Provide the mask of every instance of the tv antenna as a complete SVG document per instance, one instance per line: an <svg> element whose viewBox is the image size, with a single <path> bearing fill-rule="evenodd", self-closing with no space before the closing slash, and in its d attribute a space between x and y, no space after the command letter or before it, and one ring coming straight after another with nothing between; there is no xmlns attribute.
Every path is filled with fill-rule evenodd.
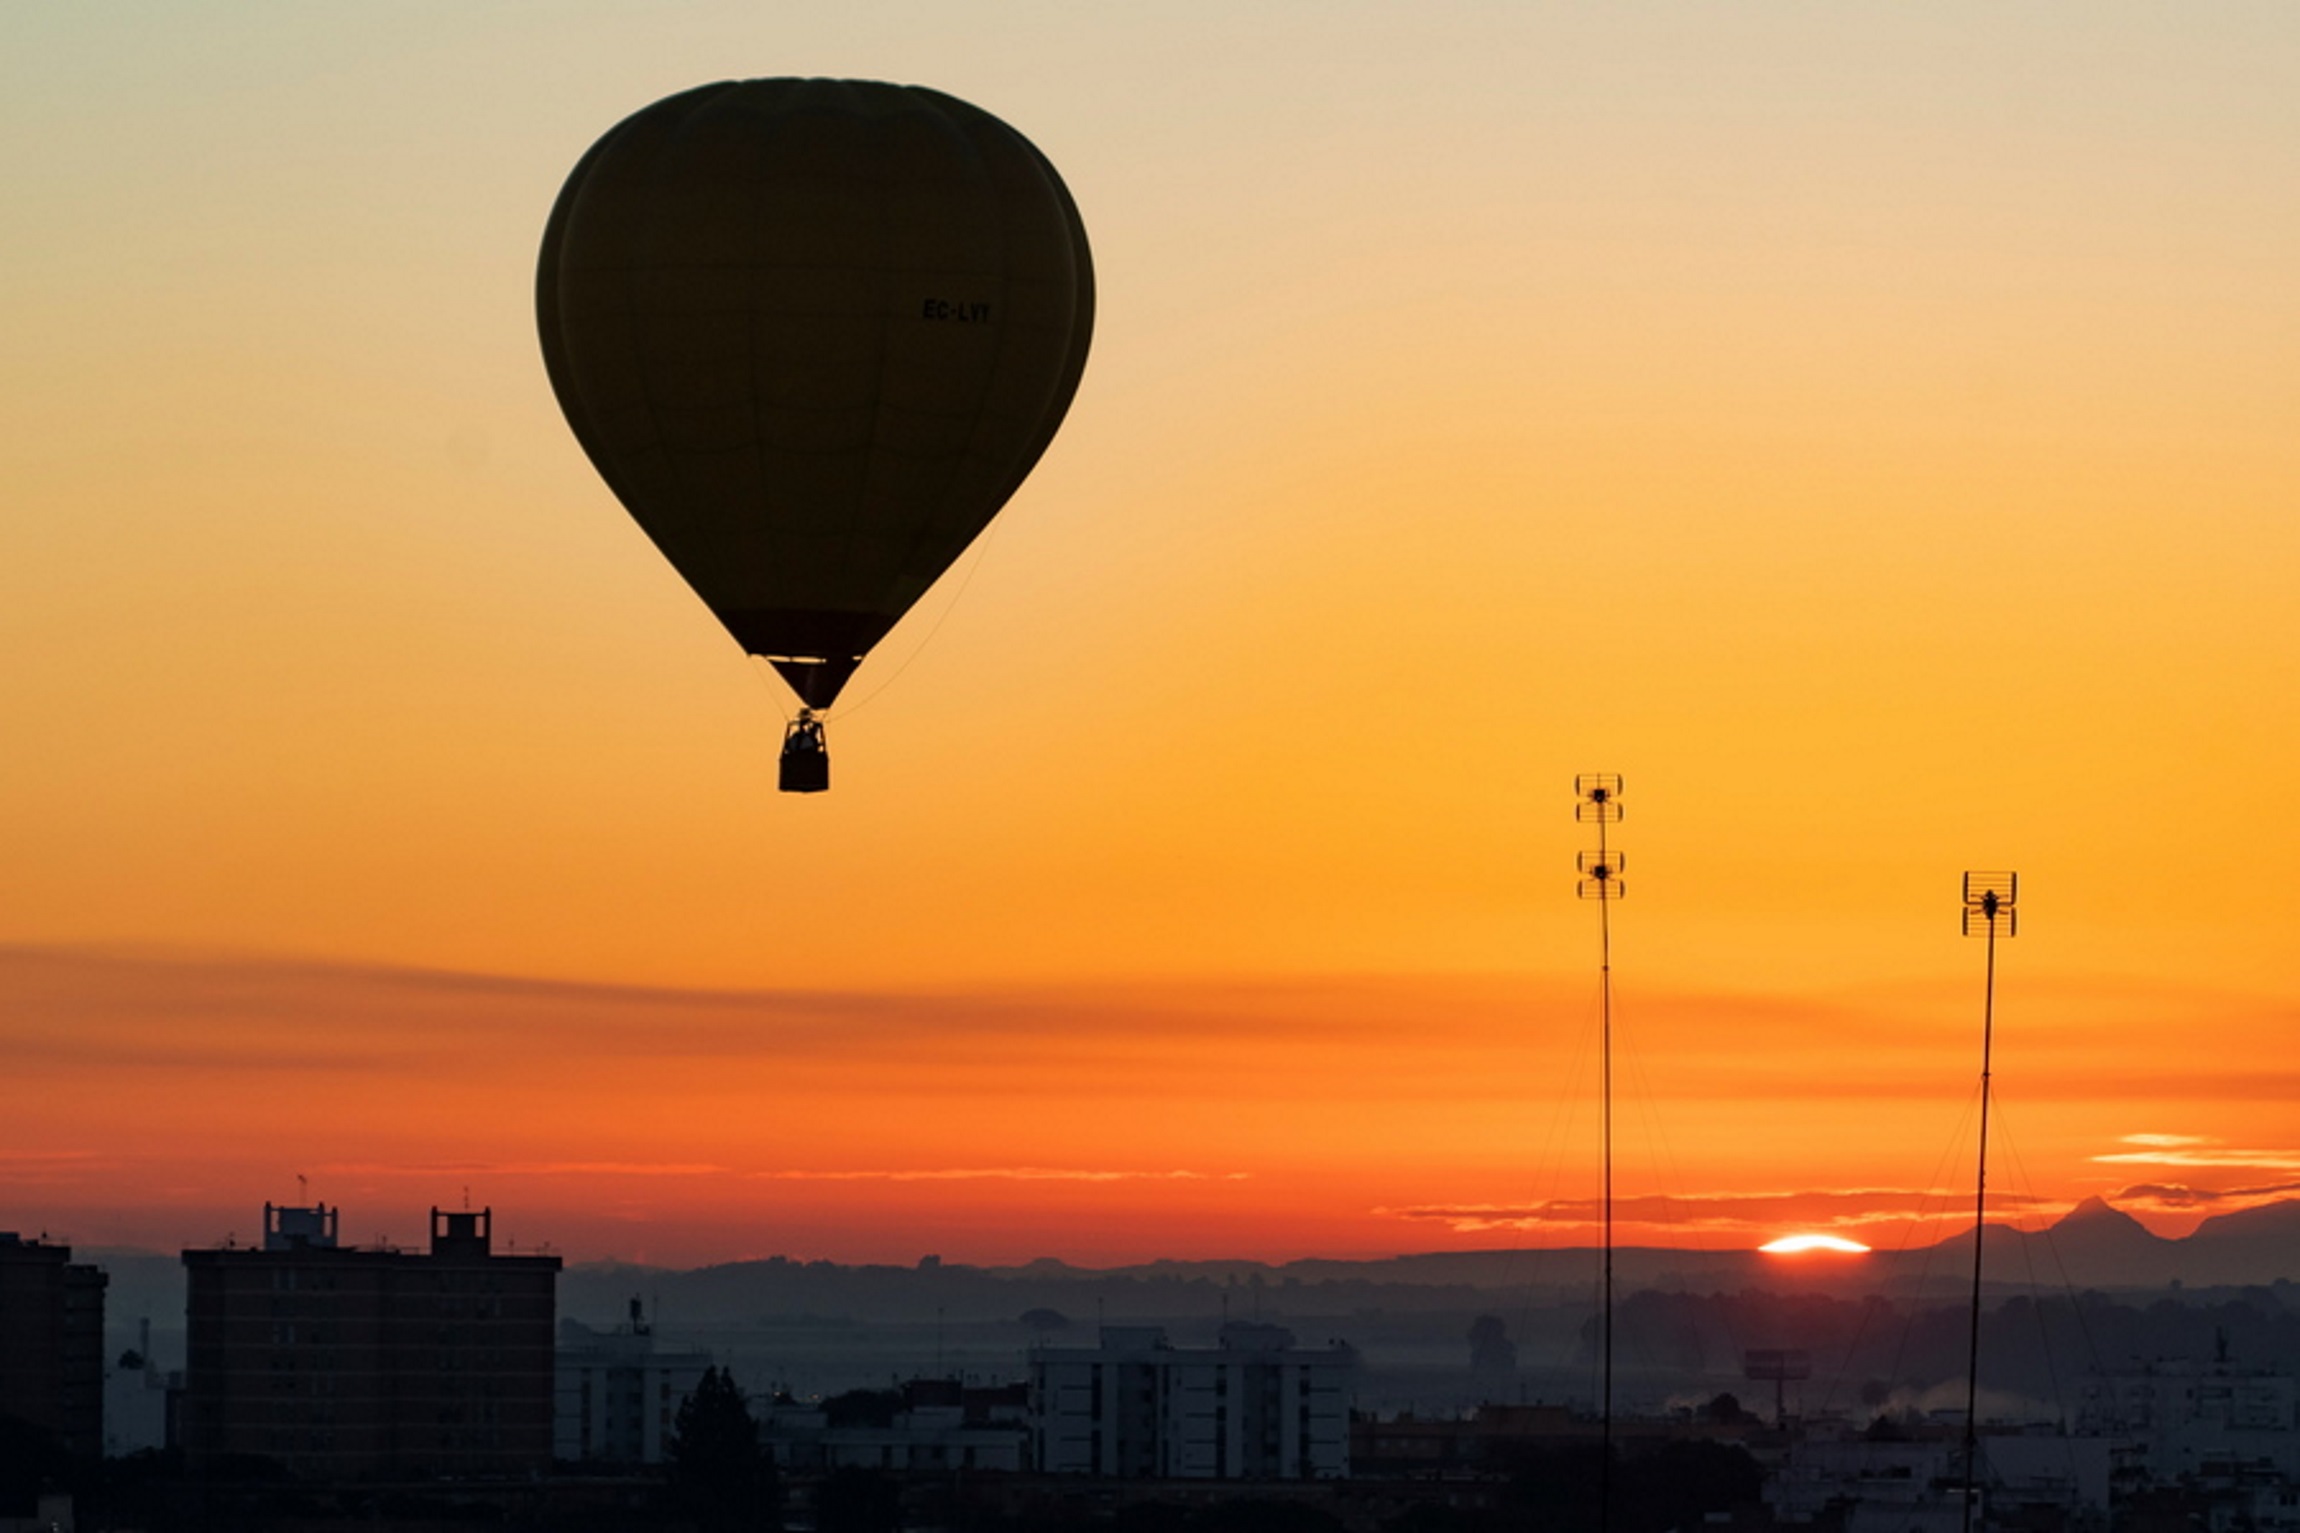
<svg viewBox="0 0 2300 1533"><path fill-rule="evenodd" d="M1786 1382L1803 1382L1811 1377L1810 1353L1803 1349L1768 1348L1747 1350L1744 1354L1744 1379L1754 1382L1772 1381L1775 1386L1775 1427L1777 1431L1786 1430L1785 1388Z"/></svg>
<svg viewBox="0 0 2300 1533"><path fill-rule="evenodd" d="M1610 847L1608 827L1622 819L1620 774L1592 773L1576 776L1576 820L1597 826L1598 848L1577 854L1578 897L1598 902L1600 922L1600 1040L1603 1251L1601 1353L1601 1440L1600 1529L1608 1528L1612 1461L1614 1269L1610 913L1612 903L1626 893L1620 874L1624 858Z"/></svg>
<svg viewBox="0 0 2300 1533"><path fill-rule="evenodd" d="M2017 935L2017 872L1966 872L1963 876L1962 934L1986 939L1983 1051L1980 1094L1973 1271L1968 1359L1968 1402L1963 1447L1964 1465L1961 1526L1964 1533L1971 1533L1976 1482L1977 1448L1977 1372L1981 1317L1987 1154L1993 1042L1993 1019L1997 940Z"/></svg>

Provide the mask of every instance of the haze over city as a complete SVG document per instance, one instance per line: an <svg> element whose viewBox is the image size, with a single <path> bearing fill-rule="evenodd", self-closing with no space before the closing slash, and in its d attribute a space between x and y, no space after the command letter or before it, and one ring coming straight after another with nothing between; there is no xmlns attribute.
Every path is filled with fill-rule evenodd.
<svg viewBox="0 0 2300 1533"><path fill-rule="evenodd" d="M250 1234L266 1201L339 1205L347 1238L414 1237L432 1206L490 1206L498 1238L588 1261L1270 1259L1594 1243L1597 914L1574 894L1576 773L1623 773L1628 897L1614 912L1620 1228L1631 1243L1744 1249L1800 1233L1900 1248L1968 1224L1982 961L1957 928L1963 870L2019 869L2022 933L1999 956L1992 1216L2042 1226L2097 1194L2163 1234L2300 1192L2292 906L2300 459L2300 17L2266 3L2198 11L1333 5L770 9L707 2L676 8L17 8L0 21L0 159L15 211L0 290L0 649L12 749L0 754L0 1031L12 1106L0 1131L0 1226L163 1253ZM873 654L831 716L837 788L802 800L774 791L788 696L712 619L603 485L560 418L534 332L537 242L567 172L604 129L652 100L712 79L814 75L926 83L997 113L1059 165L1092 243L1099 304L1084 381L1054 444L990 531Z"/></svg>

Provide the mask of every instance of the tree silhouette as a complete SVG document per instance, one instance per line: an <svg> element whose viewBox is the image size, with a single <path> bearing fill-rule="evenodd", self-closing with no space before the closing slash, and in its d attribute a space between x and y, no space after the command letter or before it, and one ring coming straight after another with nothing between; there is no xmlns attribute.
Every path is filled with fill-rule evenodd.
<svg viewBox="0 0 2300 1533"><path fill-rule="evenodd" d="M714 1533L750 1533L777 1528L776 1505L779 1487L772 1459L760 1443L759 1426L730 1371L709 1367L677 1412L668 1451L671 1478L681 1501L702 1527Z"/></svg>
<svg viewBox="0 0 2300 1533"><path fill-rule="evenodd" d="M1481 1314L1473 1323L1468 1333L1471 1352L1471 1367L1478 1372L1513 1373L1517 1367L1518 1351L1515 1343L1508 1338L1505 1323L1501 1317Z"/></svg>

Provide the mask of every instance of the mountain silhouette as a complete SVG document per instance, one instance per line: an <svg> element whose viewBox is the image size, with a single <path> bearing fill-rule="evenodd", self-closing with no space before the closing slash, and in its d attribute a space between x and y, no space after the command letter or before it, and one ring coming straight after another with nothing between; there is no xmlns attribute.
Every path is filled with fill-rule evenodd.
<svg viewBox="0 0 2300 1533"><path fill-rule="evenodd" d="M2183 1276L2190 1282L2266 1284L2300 1277L2300 1200L2285 1200L2206 1218L2182 1244L2195 1255L2198 1271L2211 1273L2210 1277Z"/></svg>
<svg viewBox="0 0 2300 1533"><path fill-rule="evenodd" d="M560 1314L612 1325L639 1294L674 1324L751 1323L769 1315L831 1329L857 1321L1000 1321L1043 1307L1090 1326L1094 1315L1251 1316L1266 1299L1274 1314L1440 1313L1491 1304L1497 1292L1517 1302L1573 1300L1591 1293L1601 1257L1592 1248L1434 1252L1368 1260L1313 1259L1277 1265L1243 1260L1163 1261L1099 1270L1048 1259L1006 1267L853 1265L774 1258L679 1270L610 1262L569 1264L559 1283ZM1985 1284L1996 1298L2067 1289L2133 1293L2181 1284L2193 1290L2300 1281L2300 1198L2210 1217L2185 1239L2161 1238L2103 1199L2088 1197L2049 1229L2029 1233L1991 1222L1985 1239ZM1619 1291L1812 1293L1847 1298L1876 1294L1922 1302L1945 1302L1971 1283L1970 1226L1934 1244L1853 1256L1774 1257L1751 1251L1624 1246L1615 1252ZM124 1335L141 1318L170 1333L183 1324L183 1270L178 1256L111 1249L84 1253L111 1275L106 1318Z"/></svg>

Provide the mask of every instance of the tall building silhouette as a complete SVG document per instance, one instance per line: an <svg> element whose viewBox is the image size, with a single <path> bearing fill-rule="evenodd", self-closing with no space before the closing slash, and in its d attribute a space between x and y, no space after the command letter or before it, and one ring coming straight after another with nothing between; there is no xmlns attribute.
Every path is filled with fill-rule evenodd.
<svg viewBox="0 0 2300 1533"><path fill-rule="evenodd" d="M555 1456L559 1460L614 1464L663 1463L679 1409L715 1360L705 1349L660 1345L638 1299L633 1298L627 1324L614 1331L598 1331L570 1318L562 1322L556 1359L557 1401Z"/></svg>
<svg viewBox="0 0 2300 1533"><path fill-rule="evenodd" d="M71 1263L69 1247L0 1231L0 1411L53 1435L61 1447L78 1456L97 1457L103 1450L104 1301L107 1277L99 1268Z"/></svg>
<svg viewBox="0 0 2300 1533"><path fill-rule="evenodd" d="M272 1459L302 1478L337 1479L389 1476L490 1476L546 1469L551 1463L556 1256L493 1254L490 1210L432 1212L428 1252L346 1247L338 1243L339 1209L265 1205L263 1248L187 1250L187 1363L179 1429L190 1468L226 1467L240 1455Z"/></svg>
<svg viewBox="0 0 2300 1533"><path fill-rule="evenodd" d="M1234 1321L1222 1327L1217 1349L1175 1349L1159 1326L1103 1326L1096 1348L1038 1348L1030 1362L1033 1450L1041 1472L1121 1478L1190 1478L1269 1480L1340 1478L1348 1474L1348 1385L1356 1354L1341 1342L1317 1350L1297 1348L1290 1332L1273 1325Z"/></svg>

